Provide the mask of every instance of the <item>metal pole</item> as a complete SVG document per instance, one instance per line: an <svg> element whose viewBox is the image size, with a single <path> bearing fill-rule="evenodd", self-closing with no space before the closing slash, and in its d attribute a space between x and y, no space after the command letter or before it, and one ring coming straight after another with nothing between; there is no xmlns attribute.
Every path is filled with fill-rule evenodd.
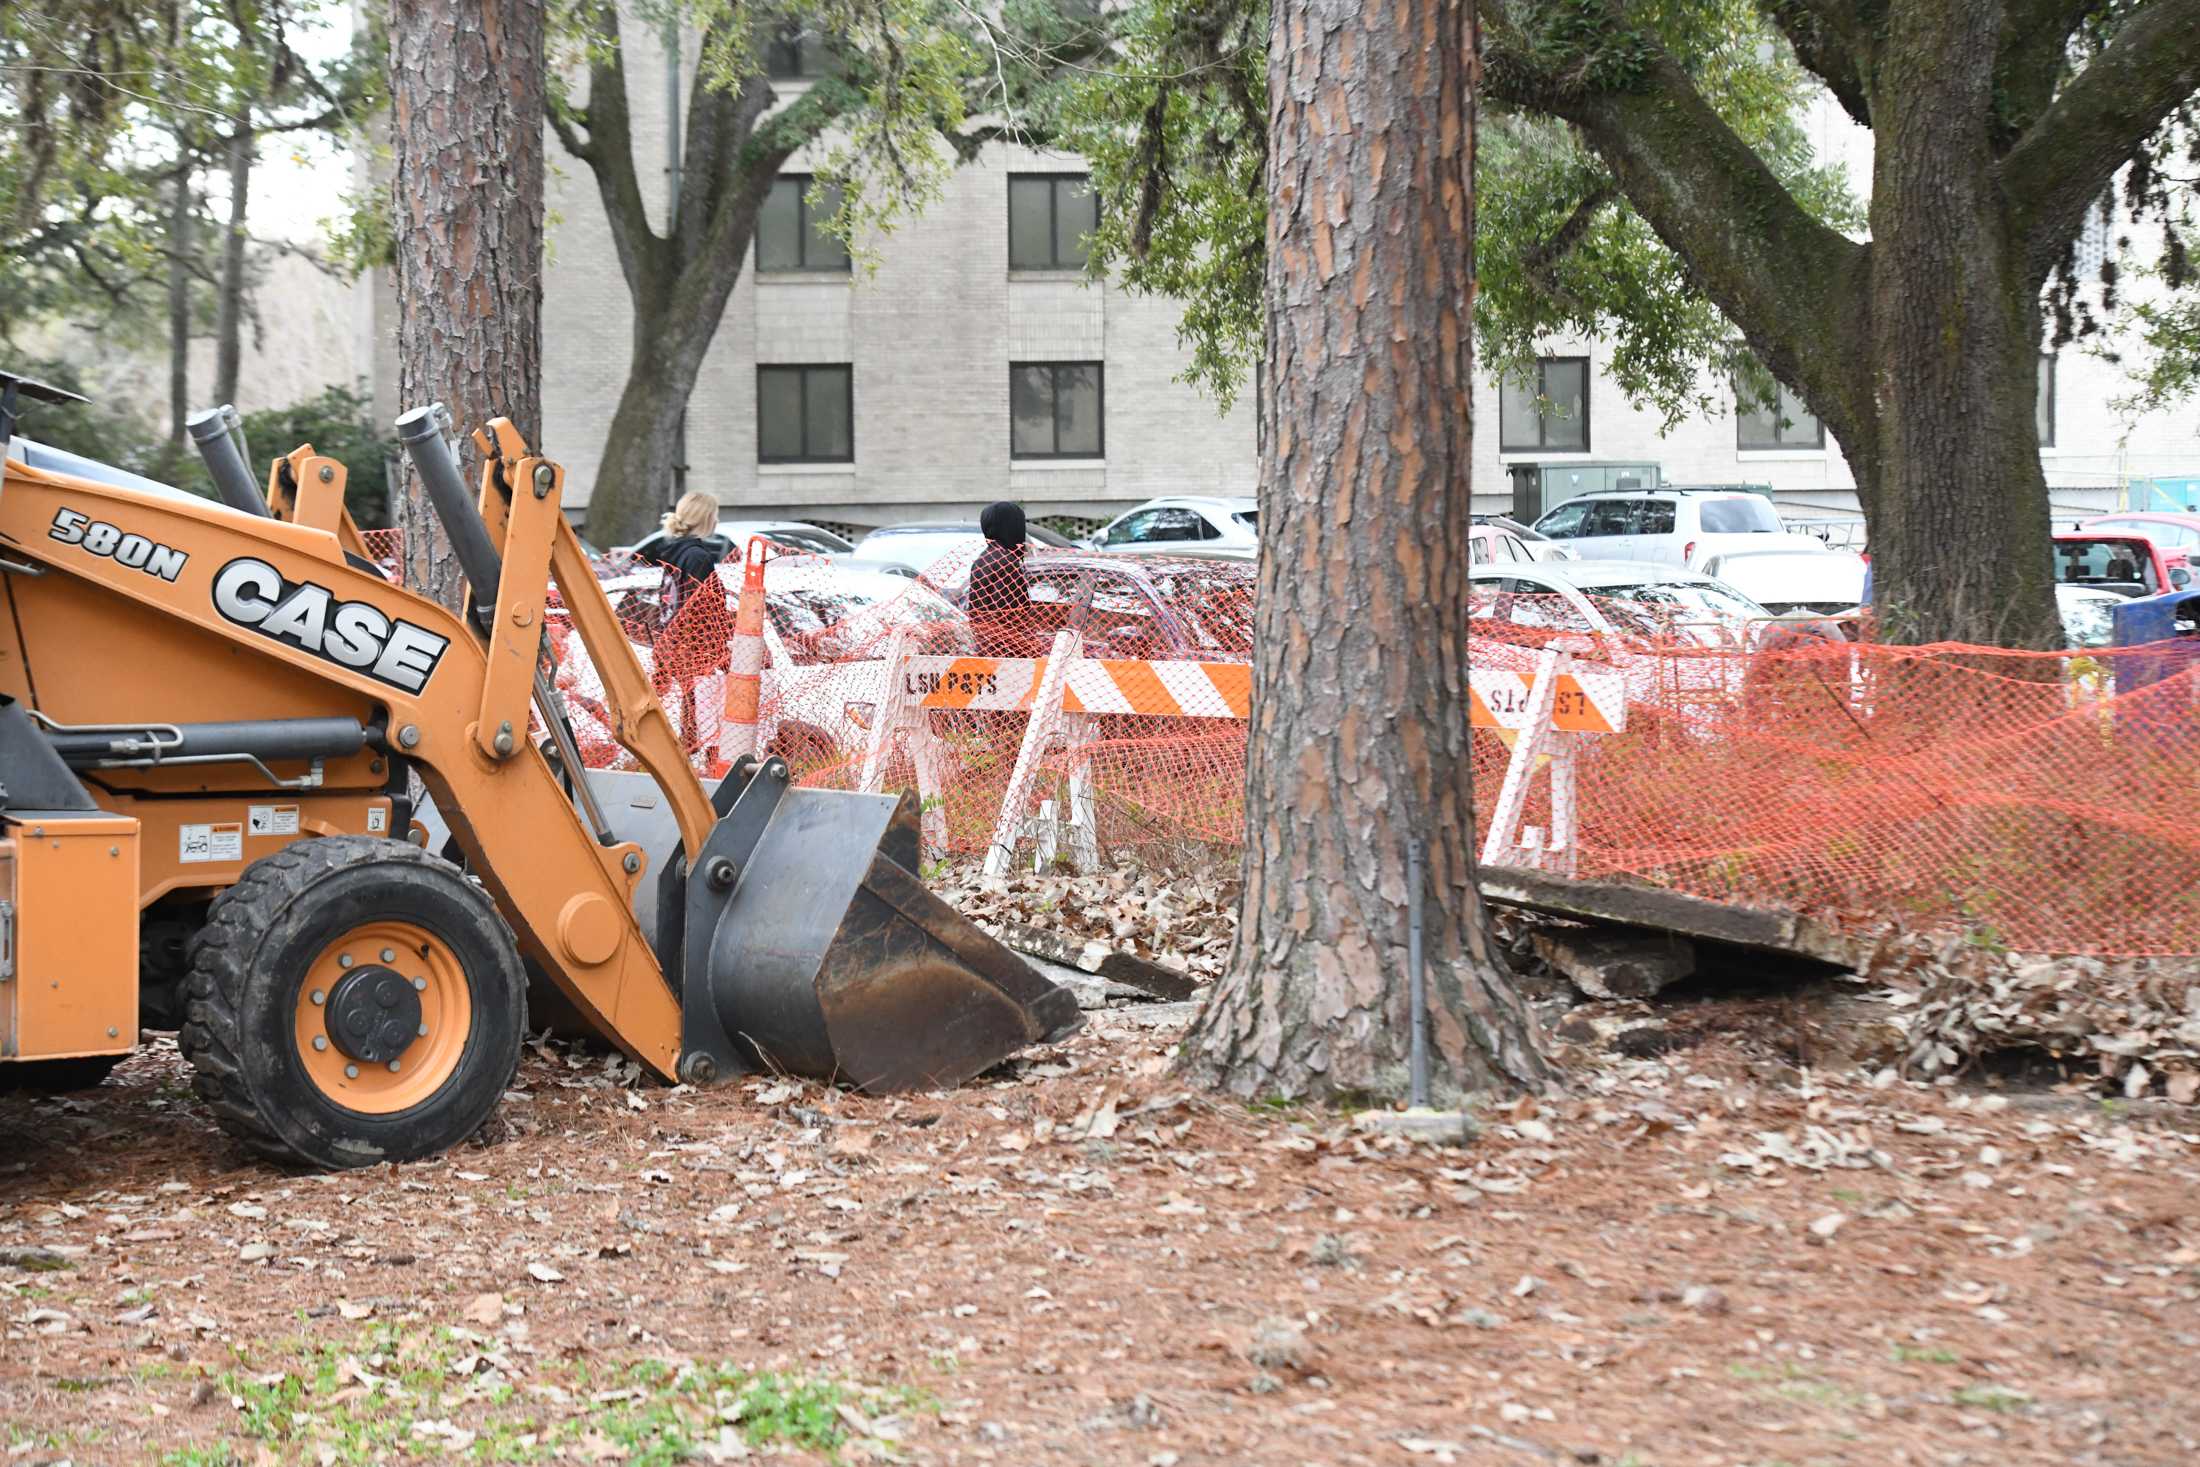
<svg viewBox="0 0 2200 1467"><path fill-rule="evenodd" d="M465 486L453 448L445 432L450 418L441 402L410 410L396 420L399 441L418 471L424 488L470 586L476 608L490 610L496 606L502 560Z"/></svg>
<svg viewBox="0 0 2200 1467"><path fill-rule="evenodd" d="M666 235L668 241L677 241L683 176L681 95L682 91L682 55L679 17L676 10L665 26L666 74L665 82L668 195ZM687 467L686 414L683 407L674 429L672 476L672 498L674 502L687 491Z"/></svg>
<svg viewBox="0 0 2200 1467"><path fill-rule="evenodd" d="M219 498L231 508L260 517L271 517L271 513L253 477L246 458L240 416L231 404L196 412L185 421L187 430L207 465Z"/></svg>
<svg viewBox="0 0 2200 1467"><path fill-rule="evenodd" d="M1422 842L1418 836L1410 836L1407 855L1409 946L1408 950L1411 1026L1410 1071L1411 1104L1416 1110L1429 1107L1428 1017L1426 995L1424 949L1424 880Z"/></svg>

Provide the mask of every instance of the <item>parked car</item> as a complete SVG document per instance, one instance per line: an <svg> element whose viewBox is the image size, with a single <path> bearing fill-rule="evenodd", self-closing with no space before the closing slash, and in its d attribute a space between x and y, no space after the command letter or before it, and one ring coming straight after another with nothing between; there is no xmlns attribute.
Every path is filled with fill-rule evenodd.
<svg viewBox="0 0 2200 1467"><path fill-rule="evenodd" d="M2143 536L2160 548L2164 560L2171 570L2171 585L2173 589L2200 582L2200 513L2139 511L2129 511L2085 520L2078 528L2086 534L2117 533ZM2186 580L2180 583L2175 576L2180 566L2186 571Z"/></svg>
<svg viewBox="0 0 2200 1467"><path fill-rule="evenodd" d="M1518 538L1529 550L1534 560L1572 559L1576 558L1573 551L1565 545L1508 516L1496 515L1476 515L1471 518L1476 526L1487 526L1508 532Z"/></svg>
<svg viewBox="0 0 2200 1467"><path fill-rule="evenodd" d="M2167 552L2183 552L2187 563L2200 563L2200 513L2141 511L2128 511L2085 519L2077 528L2086 533L2118 532L2145 536Z"/></svg>
<svg viewBox="0 0 2200 1467"><path fill-rule="evenodd" d="M1565 501L1536 521L1535 530L1566 545L1583 559L1647 561L1681 569L1698 569L1705 558L1731 551L1766 547L1766 538L1788 533L1769 499L1753 492L1664 488L1590 493Z"/></svg>
<svg viewBox="0 0 2200 1467"><path fill-rule="evenodd" d="M950 579L966 575L970 563L983 547L984 537L975 521L908 523L886 526L871 530L857 544L853 552L864 561L900 564L919 576L927 574L942 561L959 556L941 571ZM1027 522L1026 531L1031 546L1058 549L1072 549L1072 541L1047 527Z"/></svg>
<svg viewBox="0 0 2200 1467"><path fill-rule="evenodd" d="M1469 571L1475 617L1541 631L1595 634L1631 641L1646 639L1711 647L1735 647L1745 644L1752 625L1772 619L1769 610L1718 579L1654 562L1599 559L1506 566L1477 566Z"/></svg>
<svg viewBox="0 0 2200 1467"><path fill-rule="evenodd" d="M1248 559L1257 557L1258 503L1252 496L1171 496L1151 499L1111 521L1087 541L1087 547L1119 555L1150 555Z"/></svg>
<svg viewBox="0 0 2200 1467"><path fill-rule="evenodd" d="M2126 597L2149 596L2192 585L2195 571L2180 558L2174 561L2153 538L2135 533L2084 531L2057 532L2054 536L2053 565L2056 583L2107 590Z"/></svg>
<svg viewBox="0 0 2200 1467"><path fill-rule="evenodd" d="M1757 603L1713 578L1652 562L1585 560L1507 567L1477 567L1469 570L1471 661L1475 667L1530 672L1542 648L1553 641L1570 642L1588 659L1620 673L1629 703L1654 705L1693 724L1700 710L1726 707L1745 691L1750 658L1723 654L1751 647L1767 628L1791 628L1806 633L1829 625L1820 619L1774 619Z"/></svg>
<svg viewBox="0 0 2200 1467"><path fill-rule="evenodd" d="M1470 565L1500 565L1533 563L1538 559L1529 543L1510 530L1494 524L1477 521L1469 530Z"/></svg>
<svg viewBox="0 0 2200 1467"><path fill-rule="evenodd" d="M1829 616L1856 611L1862 600L1868 565L1862 556L1851 550L1829 548L1812 536L1788 535L1763 548L1729 550L1701 557L1699 571L1746 595L1777 616L1801 612Z"/></svg>
<svg viewBox="0 0 2200 1467"><path fill-rule="evenodd" d="M1787 518L1783 521L1791 534L1811 536L1830 548L1855 552L1868 558L1868 527L1862 516L1819 516L1800 519Z"/></svg>
<svg viewBox="0 0 2200 1467"><path fill-rule="evenodd" d="M722 543L718 553L722 560L746 545L750 538L759 535L790 550L823 555L851 554L855 547L843 537L817 526L797 521L740 519L721 516L712 538ZM631 560L657 560L657 550L667 541L665 533L659 530L622 549Z"/></svg>

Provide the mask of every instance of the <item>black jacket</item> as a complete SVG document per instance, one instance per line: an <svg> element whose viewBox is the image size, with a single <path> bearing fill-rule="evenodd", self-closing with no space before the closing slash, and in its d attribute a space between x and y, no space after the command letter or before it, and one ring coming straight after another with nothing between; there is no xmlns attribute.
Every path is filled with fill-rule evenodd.
<svg viewBox="0 0 2200 1467"><path fill-rule="evenodd" d="M727 665L733 623L727 603L726 588L716 572L724 542L712 538L682 537L660 546L656 557L663 567L659 600L658 666L675 675L695 676Z"/></svg>
<svg viewBox="0 0 2200 1467"><path fill-rule="evenodd" d="M1028 612L1031 606L1029 583L1021 548L989 541L974 562L969 585L967 610L972 617L1017 616Z"/></svg>

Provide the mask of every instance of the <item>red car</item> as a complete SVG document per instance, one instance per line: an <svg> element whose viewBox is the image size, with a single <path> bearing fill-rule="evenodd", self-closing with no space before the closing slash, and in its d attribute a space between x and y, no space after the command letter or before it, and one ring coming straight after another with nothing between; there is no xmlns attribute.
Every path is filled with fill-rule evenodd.
<svg viewBox="0 0 2200 1467"><path fill-rule="evenodd" d="M2116 533L2145 536L2163 550L2166 559L2174 566L2180 559L2188 566L2200 567L2200 512L2126 511L2082 521L2078 528L2085 533Z"/></svg>
<svg viewBox="0 0 2200 1467"><path fill-rule="evenodd" d="M2135 598L2191 586L2194 574L2181 553L2165 551L2159 542L2144 534L2115 530L2090 529L2057 533L2054 537L2054 577L2059 584L2091 587Z"/></svg>

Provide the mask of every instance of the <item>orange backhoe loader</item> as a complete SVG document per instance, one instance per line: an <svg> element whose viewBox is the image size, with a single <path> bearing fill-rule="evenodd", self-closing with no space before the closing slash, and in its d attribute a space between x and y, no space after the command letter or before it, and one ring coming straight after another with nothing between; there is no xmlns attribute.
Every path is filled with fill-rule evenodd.
<svg viewBox="0 0 2200 1467"><path fill-rule="evenodd" d="M501 419L474 435L485 462L477 494L466 493L439 407L408 412L398 430L469 583L463 615L393 583L374 565L344 507L345 467L304 447L274 462L262 491L227 408L191 421L220 504L15 436L20 405L70 396L26 379L0 376L0 878L0 1083L95 1084L146 1028L175 1028L199 1090L226 1129L269 1157L330 1168L423 1156L462 1140L485 1120L514 1074L530 999L569 1014L661 1078L696 1084L768 1068L885 1089L951 1085L1080 1021L1074 1001L922 887L914 798L792 788L780 760L745 761L712 789L698 779L559 507L564 474ZM603 682L616 735L646 774L590 775L543 667L543 607L552 581Z"/></svg>

